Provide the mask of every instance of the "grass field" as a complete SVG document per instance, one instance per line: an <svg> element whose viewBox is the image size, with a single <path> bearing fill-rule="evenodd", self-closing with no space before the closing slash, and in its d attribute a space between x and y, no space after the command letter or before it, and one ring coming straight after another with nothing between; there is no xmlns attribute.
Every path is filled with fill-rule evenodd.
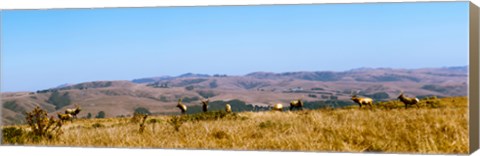
<svg viewBox="0 0 480 156"><path fill-rule="evenodd" d="M35 142L27 140L23 145L73 146L92 147L120 147L153 148L211 149L246 150L314 151L357 152L429 153L438 153L451 154L455 153L468 154L468 109L466 96L437 99L439 105L435 108L422 104L420 108L413 107L406 109L402 107L397 107L390 109L378 106L373 109L359 109L355 107L335 109L326 109L278 112L246 112L231 114L227 114L220 112L183 116L149 116L145 123L145 129L143 133L139 132L140 122L133 122L131 118L85 119L79 119L71 123L66 123L62 128L63 134L53 139L45 139ZM27 126L17 126L27 130ZM4 139L4 144L9 142Z"/></svg>

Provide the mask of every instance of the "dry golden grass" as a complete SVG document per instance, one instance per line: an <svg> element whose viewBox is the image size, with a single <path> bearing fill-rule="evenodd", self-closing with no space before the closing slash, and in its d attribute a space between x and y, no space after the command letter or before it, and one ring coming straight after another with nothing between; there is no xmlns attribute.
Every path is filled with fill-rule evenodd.
<svg viewBox="0 0 480 156"><path fill-rule="evenodd" d="M199 149L259 150L317 151L354 152L383 152L406 153L459 153L466 154L468 150L468 110L466 97L456 97L440 99L442 107L436 108L431 108L424 106L420 108L413 107L408 109L398 108L389 110L376 108L372 110L355 108L311 110L290 112L250 112L238 113L236 118L226 118L215 120L188 121L183 123L177 132L168 121L173 116L157 116L148 118L144 133L139 133L139 124L131 122L129 118L91 119L81 119L63 126L64 133L59 138L52 140L45 140L35 143L27 143L27 145L102 147L168 148ZM148 122L152 119L157 119L156 123Z"/></svg>

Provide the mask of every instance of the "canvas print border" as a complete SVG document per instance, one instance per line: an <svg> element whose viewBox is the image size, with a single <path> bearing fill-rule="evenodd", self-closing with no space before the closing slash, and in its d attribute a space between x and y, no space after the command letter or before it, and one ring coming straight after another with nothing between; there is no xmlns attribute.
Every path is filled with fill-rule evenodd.
<svg viewBox="0 0 480 156"><path fill-rule="evenodd" d="M480 137L479 135L480 131L479 126L480 120L479 93L480 95L479 88L479 74L480 69L479 58L480 58L479 51L479 8L474 4L470 2L470 28L469 32L470 36L469 43L470 48L469 66L470 67L469 72L469 115L470 123L469 121L470 137L470 154L478 150Z"/></svg>

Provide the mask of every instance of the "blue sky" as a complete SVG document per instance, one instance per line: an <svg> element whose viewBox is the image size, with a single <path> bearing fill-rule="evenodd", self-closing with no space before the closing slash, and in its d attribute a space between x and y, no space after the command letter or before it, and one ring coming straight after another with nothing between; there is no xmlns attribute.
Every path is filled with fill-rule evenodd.
<svg viewBox="0 0 480 156"><path fill-rule="evenodd" d="M241 75L257 71L278 72L301 71L342 71L361 67L418 68L468 65L468 2L437 2L435 3L388 3L251 6L194 7L132 8L30 10L10 10L1 12L1 92L32 91L50 88L65 83L76 83L99 80L130 80L138 78L168 75L174 76L189 72L211 74Z"/></svg>

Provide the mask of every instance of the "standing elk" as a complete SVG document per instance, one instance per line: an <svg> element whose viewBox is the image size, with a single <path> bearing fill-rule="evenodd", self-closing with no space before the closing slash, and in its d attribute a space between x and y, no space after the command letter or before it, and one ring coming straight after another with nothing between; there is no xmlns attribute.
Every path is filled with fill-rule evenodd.
<svg viewBox="0 0 480 156"><path fill-rule="evenodd" d="M405 109L407 109L408 105L416 105L417 107L418 108L419 108L419 104L420 100L417 98L411 98L404 96L403 90L400 95L398 97L399 100L405 104Z"/></svg>
<svg viewBox="0 0 480 156"><path fill-rule="evenodd" d="M283 104L279 103L275 104L271 109L273 111L281 111L279 112L283 111Z"/></svg>
<svg viewBox="0 0 480 156"><path fill-rule="evenodd" d="M291 111L295 108L302 110L303 110L303 106L304 104L302 100L300 99L292 101L290 103L290 111Z"/></svg>
<svg viewBox="0 0 480 156"><path fill-rule="evenodd" d="M208 98L205 100L201 100L202 106L202 108L203 112L207 112L208 111L208 107L209 99Z"/></svg>
<svg viewBox="0 0 480 156"><path fill-rule="evenodd" d="M231 113L232 112L231 107L231 105L227 103L225 106L225 110L227 113Z"/></svg>
<svg viewBox="0 0 480 156"><path fill-rule="evenodd" d="M68 120L72 122L73 122L73 116L70 114L65 114L57 113L57 115L61 122L67 121Z"/></svg>
<svg viewBox="0 0 480 156"><path fill-rule="evenodd" d="M187 106L186 105L182 103L182 99L180 98L178 101L178 103L176 107L178 107L181 111L182 114L185 114L187 110Z"/></svg>
<svg viewBox="0 0 480 156"><path fill-rule="evenodd" d="M360 109L362 108L362 105L369 105L371 109L372 107L373 109L373 100L371 98L363 97L357 97L357 95L353 95L351 99L352 100L356 103L358 104Z"/></svg>
<svg viewBox="0 0 480 156"><path fill-rule="evenodd" d="M77 105L76 104L76 108L68 109L65 110L65 114L70 114L73 118L77 118L77 113L78 115L81 110L81 108Z"/></svg>

